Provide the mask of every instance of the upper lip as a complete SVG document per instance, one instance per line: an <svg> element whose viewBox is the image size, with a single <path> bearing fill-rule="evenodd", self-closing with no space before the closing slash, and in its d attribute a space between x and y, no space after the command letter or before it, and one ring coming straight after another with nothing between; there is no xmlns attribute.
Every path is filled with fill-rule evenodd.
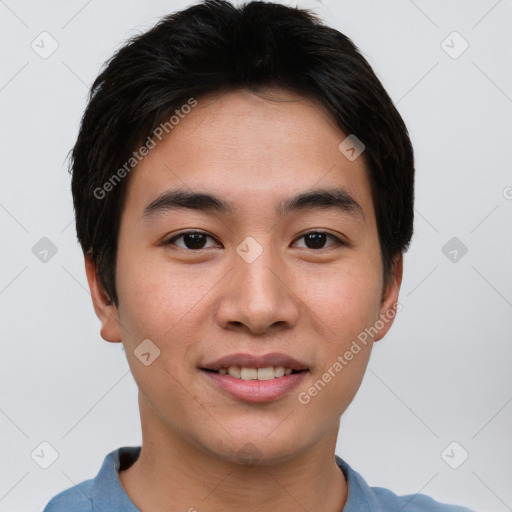
<svg viewBox="0 0 512 512"><path fill-rule="evenodd" d="M263 368L273 366L281 366L286 368L290 368L294 370L308 370L308 367L300 361L292 357L282 353L270 353L262 355L256 355L245 353L238 353L236 354L231 354L220 358L215 361L202 366L202 369L205 369L217 371L222 368L228 368L231 366L254 368Z"/></svg>

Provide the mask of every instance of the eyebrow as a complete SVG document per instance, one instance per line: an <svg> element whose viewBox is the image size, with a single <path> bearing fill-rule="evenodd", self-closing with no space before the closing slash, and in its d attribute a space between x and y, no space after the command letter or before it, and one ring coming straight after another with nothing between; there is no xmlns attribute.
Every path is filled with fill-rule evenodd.
<svg viewBox="0 0 512 512"><path fill-rule="evenodd" d="M211 211L229 216L236 214L237 208L234 203L215 195L204 192L181 189L173 189L163 193L145 207L142 216L143 218L150 219L177 209L189 209L207 212ZM308 191L283 199L276 208L276 214L282 217L292 212L311 209L324 210L335 209L354 217L358 217L366 223L363 209L345 188L322 188Z"/></svg>

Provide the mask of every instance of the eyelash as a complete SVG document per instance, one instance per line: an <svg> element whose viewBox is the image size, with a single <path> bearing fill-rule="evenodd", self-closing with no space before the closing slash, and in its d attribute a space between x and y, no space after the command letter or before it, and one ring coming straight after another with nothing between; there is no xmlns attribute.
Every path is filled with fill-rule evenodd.
<svg viewBox="0 0 512 512"><path fill-rule="evenodd" d="M305 247L303 248L318 252L319 251L328 249L334 246L345 246L349 244L328 232L319 230L313 230L308 232L304 233L294 240L298 240L308 235L313 234L324 234L331 238L335 240L335 243L330 246L324 248L316 249L312 249ZM174 245L174 242L180 238L186 235L193 234L199 234L204 235L208 238L215 238L213 236L208 234L201 231L186 231L173 236L173 237L164 242L164 245ZM181 249L192 252L198 252L209 248L194 249L190 249L186 247L181 247L177 246Z"/></svg>

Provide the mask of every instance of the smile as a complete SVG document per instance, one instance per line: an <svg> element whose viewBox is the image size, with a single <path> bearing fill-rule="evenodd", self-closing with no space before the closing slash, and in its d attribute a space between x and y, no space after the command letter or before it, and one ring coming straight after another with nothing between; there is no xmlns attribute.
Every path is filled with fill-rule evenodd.
<svg viewBox="0 0 512 512"><path fill-rule="evenodd" d="M293 372L297 373L298 371L291 368L286 368L282 366L270 366L262 368L232 366L225 368L221 368L217 371L209 370L220 375L228 375L236 379L249 380L256 380L265 381L283 377L292 374Z"/></svg>

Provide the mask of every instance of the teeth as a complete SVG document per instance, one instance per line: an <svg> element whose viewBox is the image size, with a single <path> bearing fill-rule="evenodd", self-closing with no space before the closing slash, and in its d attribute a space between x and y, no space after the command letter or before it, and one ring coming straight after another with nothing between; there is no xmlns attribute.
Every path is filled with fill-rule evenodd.
<svg viewBox="0 0 512 512"><path fill-rule="evenodd" d="M280 377L284 376L286 371L284 367L275 367L274 370L274 376L276 377Z"/></svg>
<svg viewBox="0 0 512 512"><path fill-rule="evenodd" d="M274 368L272 367L268 367L264 368L259 368L257 371L257 376L258 380L270 380L274 378L275 376Z"/></svg>
<svg viewBox="0 0 512 512"><path fill-rule="evenodd" d="M246 380L253 380L258 379L258 370L254 368L250 368L242 367L241 370L241 379Z"/></svg>
<svg viewBox="0 0 512 512"><path fill-rule="evenodd" d="M259 369L246 367L231 366L228 368L222 368L217 371L221 375L228 375L235 378L245 380L270 380L292 374L292 369L279 366L260 368Z"/></svg>
<svg viewBox="0 0 512 512"><path fill-rule="evenodd" d="M240 378L241 376L241 372L240 368L235 366L232 366L228 368L228 374L233 377L236 378Z"/></svg>

